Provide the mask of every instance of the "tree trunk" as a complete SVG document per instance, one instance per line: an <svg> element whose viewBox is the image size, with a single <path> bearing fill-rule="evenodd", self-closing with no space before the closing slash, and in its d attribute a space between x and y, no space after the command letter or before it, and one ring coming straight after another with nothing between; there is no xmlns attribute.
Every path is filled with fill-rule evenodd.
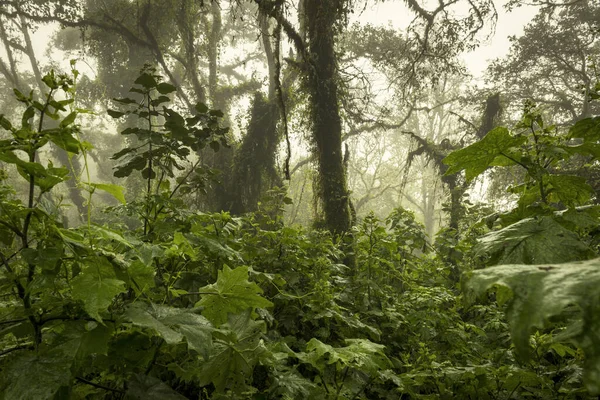
<svg viewBox="0 0 600 400"><path fill-rule="evenodd" d="M322 207L325 225L333 234L341 234L349 231L351 224L351 219L345 169L343 164L341 119L339 112L337 79L337 59L334 48L336 32L336 27L342 15L342 0L305 0L305 10L309 51L311 58L308 75L307 84L310 100L310 108L312 127L312 135L316 146L318 170L318 195Z"/></svg>

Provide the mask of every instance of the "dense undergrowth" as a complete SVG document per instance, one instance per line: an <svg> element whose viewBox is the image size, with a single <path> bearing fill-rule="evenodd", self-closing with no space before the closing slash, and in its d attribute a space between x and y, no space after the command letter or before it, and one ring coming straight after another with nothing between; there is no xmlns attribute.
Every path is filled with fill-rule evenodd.
<svg viewBox="0 0 600 400"><path fill-rule="evenodd" d="M590 197L588 186L578 178L558 174L553 168L575 153L596 157L600 128L598 117L578 123L567 138L559 139L530 106L524 119L525 133L501 128L447 159L453 173L465 169L469 180L490 166L520 165L528 171L528 181L513 191L522 197L514 211L485 217L476 207L466 211L462 232L446 229L432 245L411 212L398 208L384 221L369 214L352 231L355 267L344 266L348 238L333 238L327 232L283 225L281 212L288 200L283 191L272 191L258 212L242 217L191 211L184 200L187 193L204 188L212 173L197 160L189 170L180 165L193 151L225 145L220 113L197 104L195 115L185 117L166 106L174 89L146 68L131 89L136 98L118 100L123 109L109 112L114 118L129 118L130 146L116 154L116 176L140 176L148 187L136 200L125 204L122 187L82 179L78 185L92 197L98 191L108 192L123 204L105 210L102 220L94 220L92 211L83 226L66 228L50 199L53 188L68 177L68 169L39 162L41 149L48 144L85 156L91 145L80 140L76 116L84 111L73 108L73 78L49 74L43 79L50 90L43 103L16 92L26 109L18 127L2 116L0 124L12 137L0 142L0 161L15 166L26 186L9 185L5 174L0 187L0 297L0 386L2 399L476 399L584 399L600 393L599 262L596 241L600 210L595 206L584 206ZM65 92L65 100L55 100L55 92Z"/></svg>

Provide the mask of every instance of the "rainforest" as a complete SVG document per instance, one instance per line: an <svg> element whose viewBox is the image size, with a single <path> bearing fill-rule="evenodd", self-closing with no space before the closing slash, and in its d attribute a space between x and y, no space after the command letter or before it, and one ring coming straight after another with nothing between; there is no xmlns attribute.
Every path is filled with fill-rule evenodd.
<svg viewBox="0 0 600 400"><path fill-rule="evenodd" d="M0 0L0 400L354 399L395 400L430 399L600 399L600 2L587 0Z"/></svg>

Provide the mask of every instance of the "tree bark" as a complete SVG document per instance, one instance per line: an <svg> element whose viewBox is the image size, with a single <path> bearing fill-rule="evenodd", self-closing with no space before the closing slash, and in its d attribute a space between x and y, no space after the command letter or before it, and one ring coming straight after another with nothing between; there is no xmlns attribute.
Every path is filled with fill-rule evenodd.
<svg viewBox="0 0 600 400"><path fill-rule="evenodd" d="M325 226L334 234L338 235L350 231L351 218L345 168L343 164L342 141L342 129L339 111L337 76L337 58L335 50L336 27L342 15L342 0L305 0L305 10L310 64L308 70L307 88L309 93L312 128L312 135L316 146L318 173L318 193L323 210Z"/></svg>

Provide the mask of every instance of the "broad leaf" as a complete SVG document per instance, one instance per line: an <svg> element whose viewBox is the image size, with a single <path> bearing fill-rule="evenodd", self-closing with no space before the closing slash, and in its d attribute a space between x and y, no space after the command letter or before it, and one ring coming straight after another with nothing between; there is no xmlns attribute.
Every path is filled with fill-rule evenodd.
<svg viewBox="0 0 600 400"><path fill-rule="evenodd" d="M203 364L200 379L201 386L213 383L216 389L222 392L227 389L238 390L245 387L247 381L252 375L253 368L262 352L266 351L260 343L261 336L265 329L265 325L263 321L257 322L252 320L250 309L240 314L229 316L229 322L223 325L222 329L215 333L215 337L220 340L215 345L210 357L207 362Z"/></svg>
<svg viewBox="0 0 600 400"><path fill-rule="evenodd" d="M211 333L213 328L208 320L202 316L189 309L183 309L152 304L147 306L141 303L133 303L126 311L125 316L135 325L154 330L169 344L176 344L181 342L185 336L189 348L195 350L206 358L208 355L212 346L212 342Z"/></svg>
<svg viewBox="0 0 600 400"><path fill-rule="evenodd" d="M338 369L348 367L359 369L372 374L380 370L384 370L391 367L391 363L384 353L385 346L371 342L366 339L345 339L349 346L337 348L324 343L313 337L307 344L305 353L297 353L297 357L302 361L311 365L320 371L324 373L326 365L339 363Z"/></svg>
<svg viewBox="0 0 600 400"><path fill-rule="evenodd" d="M593 188L587 183L584 177L568 175L550 175L546 178L548 183L548 199L550 202L561 203L570 207L583 205L589 201L594 192Z"/></svg>
<svg viewBox="0 0 600 400"><path fill-rule="evenodd" d="M1 393L4 400L14 400L53 399L61 387L68 386L71 380L71 370L72 360L64 357L57 353L45 355L37 355L32 352L25 352L20 354L16 359L11 360L6 369L2 371L2 378L3 382L0 382L0 388L4 389Z"/></svg>
<svg viewBox="0 0 600 400"><path fill-rule="evenodd" d="M175 86L164 82L162 82L156 86L157 91L162 94L168 94L176 91L177 90Z"/></svg>
<svg viewBox="0 0 600 400"><path fill-rule="evenodd" d="M100 257L91 261L84 271L74 278L72 282L73 292L73 299L80 300L84 303L84 308L89 315L98 321L103 322L100 313L106 311L111 304L116 295L125 291L125 282L115 278L114 270L104 258ZM89 264L94 263L94 265Z"/></svg>
<svg viewBox="0 0 600 400"><path fill-rule="evenodd" d="M488 257L486 265L510 264L514 263L527 264L534 264L564 262L588 259L593 256L593 252L585 243L581 241L575 233L566 229L551 217L544 216L537 218L527 218L500 230L491 232L478 239L478 243L474 249L476 255Z"/></svg>
<svg viewBox="0 0 600 400"><path fill-rule="evenodd" d="M523 360L530 357L529 336L535 328L543 328L551 317L561 314L567 306L576 305L582 310L583 322L579 329L574 329L576 333L571 339L585 351L584 376L588 390L593 394L600 394L600 311L598 307L600 300L598 289L600 285L600 259L560 264L524 265L503 265L475 271L466 286L479 295L496 284L509 288L513 295L508 308L508 316L512 337L519 355Z"/></svg>
<svg viewBox="0 0 600 400"><path fill-rule="evenodd" d="M173 390L165 383L154 377L141 374L136 374L128 383L128 389L125 396L125 400L186 400L187 398Z"/></svg>
<svg viewBox="0 0 600 400"><path fill-rule="evenodd" d="M124 196L124 187L119 185L111 184L91 183L91 186L99 190L105 191L111 195L116 199L123 204L127 203Z"/></svg>
<svg viewBox="0 0 600 400"><path fill-rule="evenodd" d="M600 117L595 117L593 118L589 118L583 119L579 121L572 126L569 131L569 136L572 138L583 138L585 142L595 142L600 140Z"/></svg>
<svg viewBox="0 0 600 400"><path fill-rule="evenodd" d="M514 163L505 156L509 154L509 150L522 144L526 141L526 137L522 136L512 136L506 127L497 127L491 131L481 140L465 148L453 152L446 157L443 161L449 167L445 174L450 175L465 170L466 181L470 181L490 167L494 165L506 165Z"/></svg>
<svg viewBox="0 0 600 400"><path fill-rule="evenodd" d="M218 326L226 322L229 314L237 314L249 308L264 308L273 306L271 302L260 295L263 291L259 286L254 283L248 281L248 267L239 267L233 270L226 266L224 266L223 270L219 271L216 283L204 287L199 290L202 294L202 298L196 305L204 308L203 315L214 324Z"/></svg>

